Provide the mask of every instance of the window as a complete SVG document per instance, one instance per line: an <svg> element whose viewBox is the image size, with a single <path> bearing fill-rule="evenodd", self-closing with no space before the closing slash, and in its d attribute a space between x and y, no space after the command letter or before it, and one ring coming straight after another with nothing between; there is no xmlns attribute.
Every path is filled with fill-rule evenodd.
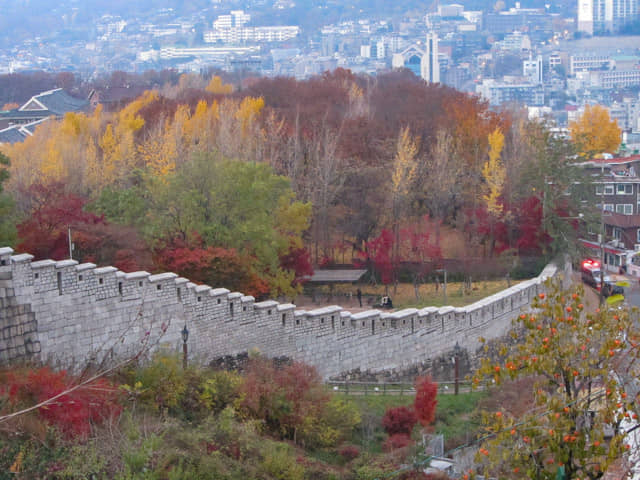
<svg viewBox="0 0 640 480"><path fill-rule="evenodd" d="M595 186L595 191L596 195L602 195L604 191L604 185L600 184Z"/></svg>
<svg viewBox="0 0 640 480"><path fill-rule="evenodd" d="M633 204L616 204L615 208L615 212L621 214L628 215L632 215L633 213Z"/></svg>
<svg viewBox="0 0 640 480"><path fill-rule="evenodd" d="M605 184L604 187L604 194L607 195L613 195L614 193L614 185L612 184Z"/></svg>
<svg viewBox="0 0 640 480"><path fill-rule="evenodd" d="M613 230L613 236L615 240L621 240L622 236L622 231L620 228L614 227Z"/></svg>
<svg viewBox="0 0 640 480"><path fill-rule="evenodd" d="M604 204L603 206L603 210L613 212L614 210L614 205L612 204Z"/></svg>
<svg viewBox="0 0 640 480"><path fill-rule="evenodd" d="M636 242L639 243L640 243L640 229L637 229L637 235Z"/></svg>
<svg viewBox="0 0 640 480"><path fill-rule="evenodd" d="M633 192L633 186L630 184L617 184L616 187L616 194L619 195L631 195Z"/></svg>

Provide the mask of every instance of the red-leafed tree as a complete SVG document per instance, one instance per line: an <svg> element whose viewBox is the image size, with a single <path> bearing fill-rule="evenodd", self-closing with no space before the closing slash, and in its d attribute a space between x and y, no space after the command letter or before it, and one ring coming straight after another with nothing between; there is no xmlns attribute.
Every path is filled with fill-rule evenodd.
<svg viewBox="0 0 640 480"><path fill-rule="evenodd" d="M294 284L302 283L305 277L310 277L313 273L313 267L311 263L311 255L307 249L292 245L286 253L280 256L280 265L283 269L295 272Z"/></svg>
<svg viewBox="0 0 640 480"><path fill-rule="evenodd" d="M237 290L241 290L247 294L262 298L268 291L268 285L253 271L249 262L241 257L236 250L203 245L198 235L193 234L194 244L190 244L182 240L176 239L154 252L155 265L161 270L172 271L184 276L195 282L205 283L214 287L223 287Z"/></svg>
<svg viewBox="0 0 640 480"><path fill-rule="evenodd" d="M366 266L372 266L374 270L379 276L382 283L386 285L390 284L393 279L393 264L392 260L393 244L393 233L387 229L383 229L378 237L375 238L366 244L366 250L360 254L360 259L358 263L362 264L366 262Z"/></svg>
<svg viewBox="0 0 640 480"><path fill-rule="evenodd" d="M30 187L27 193L31 203L27 219L17 225L19 241L18 246L19 250L33 254L38 259L51 258L57 260L68 258L69 253L68 236L68 229L71 228L77 252L95 252L102 239L92 231L92 227L105 222L103 217L84 211L87 199L65 191L63 184L57 183L45 184L35 184Z"/></svg>
<svg viewBox="0 0 640 480"><path fill-rule="evenodd" d="M523 200L517 208L518 216L516 246L521 254L539 254L549 245L551 238L544 229L543 222L543 206L538 196L529 196Z"/></svg>
<svg viewBox="0 0 640 480"><path fill-rule="evenodd" d="M85 262L92 262L103 265L113 265L126 271L131 271L152 268L151 256L144 241L133 227L106 222L103 216L99 216L84 210L88 199L65 191L64 185L59 183L35 184L28 189L28 198L31 204L28 218L16 226L19 238L18 249L32 254L38 259L52 258L58 261L69 257L69 228L71 232L71 240L73 244L73 258Z"/></svg>
<svg viewBox="0 0 640 480"><path fill-rule="evenodd" d="M437 383L433 382L430 377L419 377L415 383L416 396L414 402L414 409L418 420L423 427L425 427L433 423L435 419L435 415L437 403Z"/></svg>

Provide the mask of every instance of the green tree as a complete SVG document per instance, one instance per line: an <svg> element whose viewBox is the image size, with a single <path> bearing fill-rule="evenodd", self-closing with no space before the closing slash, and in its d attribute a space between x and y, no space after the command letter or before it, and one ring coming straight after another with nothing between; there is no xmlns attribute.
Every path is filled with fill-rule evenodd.
<svg viewBox="0 0 640 480"><path fill-rule="evenodd" d="M294 294L296 290L292 284L295 272L284 271L280 266L280 256L288 252L292 245L302 247L302 234L309 226L310 204L296 201L287 178L275 174L267 164L231 161L212 154L197 154L174 174L161 180L149 176L146 181L149 209L145 218L141 219L147 237L152 240L179 238L187 241L196 232L207 246L233 248L244 258L250 257L256 269L272 288L271 295Z"/></svg>
<svg viewBox="0 0 640 480"><path fill-rule="evenodd" d="M502 405L498 411L483 413L485 435L476 459L484 466L483 473L501 478L566 479L598 479L611 463L620 457L626 449L624 432L620 424L628 417L624 377L630 373L621 361L631 353L629 338L637 338L637 312L596 310L593 314L586 313L582 300L583 289L581 285L572 292L562 291L558 281L547 283L548 295L541 293L533 302L534 314L523 314L514 321L513 340L518 343L500 345L493 355L485 357L473 382L490 381L500 385L504 380L530 377L533 381L532 401L534 406L524 414L515 415L511 405Z"/></svg>
<svg viewBox="0 0 640 480"><path fill-rule="evenodd" d="M14 218L14 203L11 197L3 191L3 184L9 177L9 173L8 168L10 164L9 158L0 151L0 246L14 245L16 238L16 232Z"/></svg>
<svg viewBox="0 0 640 480"><path fill-rule="evenodd" d="M522 169L517 186L521 200L533 196L537 197L542 205L542 229L550 239L549 249L545 253L549 258L559 253L574 253L578 251L578 232L588 226L597 231L599 217L591 206L594 192L592 178L585 174L585 170L574 163L575 147L568 141L555 135L545 124L528 123L526 130L528 138L527 145L529 159Z"/></svg>

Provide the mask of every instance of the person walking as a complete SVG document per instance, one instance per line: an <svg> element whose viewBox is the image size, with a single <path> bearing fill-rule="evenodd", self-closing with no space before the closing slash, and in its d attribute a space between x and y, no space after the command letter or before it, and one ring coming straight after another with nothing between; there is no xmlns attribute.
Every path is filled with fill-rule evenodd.
<svg viewBox="0 0 640 480"><path fill-rule="evenodd" d="M362 293L360 289L358 287L356 294L359 304L360 307L362 307Z"/></svg>

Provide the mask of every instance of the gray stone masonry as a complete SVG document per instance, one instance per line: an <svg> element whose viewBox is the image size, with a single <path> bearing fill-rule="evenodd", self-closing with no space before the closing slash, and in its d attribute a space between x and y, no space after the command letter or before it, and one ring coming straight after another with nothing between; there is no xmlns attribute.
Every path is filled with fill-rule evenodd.
<svg viewBox="0 0 640 480"><path fill-rule="evenodd" d="M506 334L514 317L544 288L541 282L557 273L554 265L547 266L539 277L524 282L465 307L406 309L389 313L376 310L351 313L336 305L308 311L296 310L295 305L272 301L256 302L253 297L224 289L195 284L172 273L152 275L147 272L124 273L113 267L98 268L92 263L79 264L73 260L58 261L48 260L33 262L31 254L14 255L11 248L0 248L0 363L29 358L67 368L80 368L90 361L121 358L138 353L145 342L178 351L182 350L181 330L186 325L189 330L188 351L192 361L207 363L217 358L255 350L272 357L289 357L314 365L325 378L351 370L374 371L405 368L426 362L452 350L456 342L469 352L475 352L479 346L478 337L493 338Z"/></svg>

